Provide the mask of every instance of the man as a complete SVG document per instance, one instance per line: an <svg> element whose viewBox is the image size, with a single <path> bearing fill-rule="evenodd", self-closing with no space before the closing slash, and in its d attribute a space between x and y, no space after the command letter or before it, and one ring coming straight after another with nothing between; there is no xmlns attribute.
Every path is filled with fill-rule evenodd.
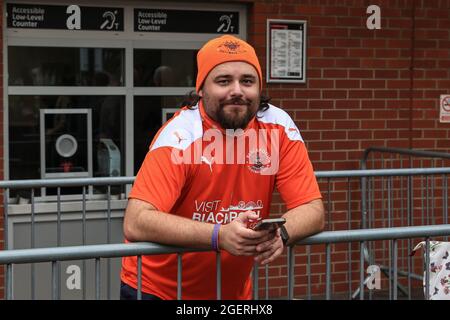
<svg viewBox="0 0 450 320"><path fill-rule="evenodd" d="M124 233L127 241L148 241L177 246L212 249L221 252L222 299L251 299L251 270L255 261L264 265L273 261L282 253L284 247L314 233L322 231L324 223L321 195L301 136L295 124L285 111L261 102L262 76L260 65L254 50L248 43L232 36L227 35L208 41L197 55L198 69L196 90L200 98L198 104L193 107L185 107L163 126L155 137L134 183L124 220ZM183 253L182 264L182 299L216 299L216 252ZM177 255L146 256L142 258L142 289L145 298L177 299ZM288 210L283 216L287 221L284 229L255 231L246 226L250 221L268 216L273 191L275 185L281 194ZM124 257L121 276L122 284L121 295L122 299L135 298L137 270L136 257Z"/></svg>

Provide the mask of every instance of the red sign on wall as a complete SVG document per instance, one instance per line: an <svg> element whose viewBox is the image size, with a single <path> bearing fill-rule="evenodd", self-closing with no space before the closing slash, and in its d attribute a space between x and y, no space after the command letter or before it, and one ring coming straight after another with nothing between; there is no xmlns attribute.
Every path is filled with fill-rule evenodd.
<svg viewBox="0 0 450 320"><path fill-rule="evenodd" d="M450 123L450 95L441 95L440 100L440 122L443 123Z"/></svg>

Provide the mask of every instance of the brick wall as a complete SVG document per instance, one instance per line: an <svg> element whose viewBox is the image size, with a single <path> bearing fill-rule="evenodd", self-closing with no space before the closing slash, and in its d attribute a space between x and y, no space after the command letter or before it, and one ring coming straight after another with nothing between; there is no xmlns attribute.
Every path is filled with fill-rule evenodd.
<svg viewBox="0 0 450 320"><path fill-rule="evenodd" d="M308 148L315 170L357 169L364 149L370 146L406 147L450 151L450 124L439 124L439 94L450 94L450 0L393 0L389 1L327 0L256 0L250 1L234 0L248 5L248 38L257 50L265 75L266 55L266 22L267 18L307 20L307 82L303 84L265 84L264 93L272 97L272 102L288 111L297 123ZM354 271L359 268L358 246L352 245L354 252L350 255L347 244L332 247L333 291L344 291L348 288L347 261L351 255ZM347 197L344 191L348 187L344 184L332 186L334 204L330 208L333 215L332 226L328 225L328 229L344 229L349 221L352 228L359 226L358 210L360 205L352 203L353 217L345 214ZM313 295L323 293L325 284L324 246L311 247ZM285 256L269 268L270 297L287 296ZM296 248L296 295L306 294L306 248ZM379 5L381 9L381 30L367 30L366 25L366 7L373 4ZM279 214L285 210L279 195L274 193L272 211ZM3 213L0 217L0 250L3 246ZM352 185L352 200L359 201L358 186ZM4 296L3 270L0 268L0 297ZM0 78L3 85L3 51L0 51ZM3 107L1 107L0 134L3 142ZM358 271L352 273L353 282L360 275ZM0 157L3 162L3 146L0 144ZM0 178L3 178L3 166L0 166ZM321 184L322 190L326 190L327 184ZM264 288L264 276L259 285ZM0 101L3 106L3 94Z"/></svg>
<svg viewBox="0 0 450 320"><path fill-rule="evenodd" d="M358 169L364 149L371 146L381 146L437 150L446 152L450 150L450 124L439 124L439 95L450 93L450 0L423 1L419 0L375 1L339 0L319 1L261 1L255 0L249 6L249 40L255 46L265 73L266 59L266 19L295 19L307 21L307 82L303 84L265 84L265 93L272 97L272 102L286 110L296 121L308 148L315 170L339 170ZM357 182L352 188L352 217L347 212L347 184L343 182L341 186L332 183L330 190L332 205L328 206L328 187L326 183L321 183L325 204L333 217L327 226L329 230L346 229L350 221L352 228L359 228L360 192ZM344 291L348 289L348 244L332 247L333 291ZM312 250L313 293L324 293L325 271L324 246ZM298 248L296 260L296 283L295 294L306 294L305 248ZM285 275L287 270L281 266L271 266L271 294L285 296L287 292ZM366 26L367 15L366 10L369 5L378 5L381 9L381 30L368 30ZM272 211L280 214L284 209L279 195L275 193ZM356 244L352 258L352 269L359 270L359 255ZM359 272L352 273L352 279L359 279ZM357 281L352 288L359 286ZM259 284L264 287L264 280Z"/></svg>
<svg viewBox="0 0 450 320"><path fill-rule="evenodd" d="M266 20L270 18L307 20L308 31L307 84L266 84L265 93L272 97L272 102L288 111L293 117L300 128L316 170L357 169L362 152L367 147L375 145L384 146L422 148L449 151L450 124L439 124L439 95L450 93L450 54L449 1L370 1L381 7L381 30L368 30L366 26L368 1L280 1L255 1L251 7L249 39L255 45L264 70L266 62Z"/></svg>

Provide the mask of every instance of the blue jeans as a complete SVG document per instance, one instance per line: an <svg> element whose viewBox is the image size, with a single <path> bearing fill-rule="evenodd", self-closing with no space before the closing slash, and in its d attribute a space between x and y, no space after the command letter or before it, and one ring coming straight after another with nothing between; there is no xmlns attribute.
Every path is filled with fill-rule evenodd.
<svg viewBox="0 0 450 320"><path fill-rule="evenodd" d="M137 300L137 290L134 288L122 282L121 281L120 294L120 300ZM150 294L142 292L141 299L144 300L162 300L162 299L152 294Z"/></svg>

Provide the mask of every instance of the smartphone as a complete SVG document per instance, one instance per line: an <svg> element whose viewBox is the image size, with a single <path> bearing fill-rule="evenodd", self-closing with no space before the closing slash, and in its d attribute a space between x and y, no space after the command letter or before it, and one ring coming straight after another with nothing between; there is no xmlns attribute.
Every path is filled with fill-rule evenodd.
<svg viewBox="0 0 450 320"><path fill-rule="evenodd" d="M271 231L275 230L281 226L286 222L285 218L274 218L272 219L264 219L257 222L252 228L252 229L256 231L263 230L271 230Z"/></svg>

